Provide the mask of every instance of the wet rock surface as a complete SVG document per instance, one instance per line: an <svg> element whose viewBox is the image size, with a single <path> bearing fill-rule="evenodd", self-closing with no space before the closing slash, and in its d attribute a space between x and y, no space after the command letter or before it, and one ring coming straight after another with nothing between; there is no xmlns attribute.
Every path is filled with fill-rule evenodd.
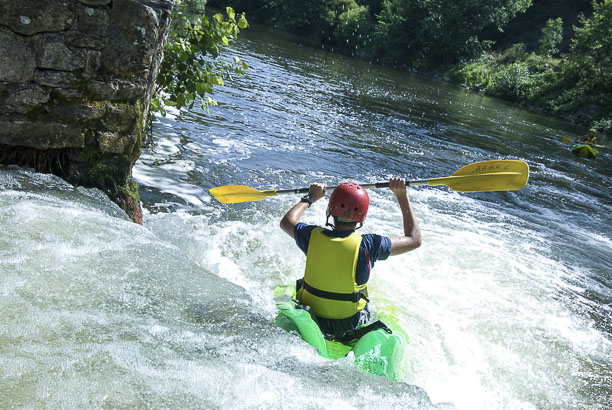
<svg viewBox="0 0 612 410"><path fill-rule="evenodd" d="M143 126L162 56L163 43L169 30L173 0L5 0L0 3L0 162L38 167L28 161L33 150L39 151L38 158L53 151L53 157L63 158L64 163L49 167L72 184L101 188L137 221L141 215L138 193L131 180L131 168L139 156ZM57 149L66 149L65 155L57 155Z"/></svg>

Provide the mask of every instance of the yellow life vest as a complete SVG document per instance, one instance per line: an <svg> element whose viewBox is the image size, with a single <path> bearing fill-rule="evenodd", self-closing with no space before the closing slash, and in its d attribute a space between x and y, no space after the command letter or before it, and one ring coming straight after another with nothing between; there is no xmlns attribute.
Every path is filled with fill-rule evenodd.
<svg viewBox="0 0 612 410"><path fill-rule="evenodd" d="M312 231L307 253L307 260L303 282L296 295L301 304L311 306L316 316L331 319L342 319L351 317L364 308L368 302L367 295L367 284L357 285L355 278L359 250L362 239L361 235L354 233L346 237L329 237L323 233L323 228L317 227Z"/></svg>

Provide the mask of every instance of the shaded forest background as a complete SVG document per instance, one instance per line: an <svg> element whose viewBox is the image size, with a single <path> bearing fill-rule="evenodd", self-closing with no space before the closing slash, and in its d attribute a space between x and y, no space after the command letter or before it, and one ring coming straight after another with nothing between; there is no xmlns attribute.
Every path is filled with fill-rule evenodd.
<svg viewBox="0 0 612 410"><path fill-rule="evenodd" d="M239 13L244 12L249 21L290 32L331 51L361 58L378 64L440 76L471 88L553 115L609 133L612 127L612 0L314 0L306 2L299 0L208 0L207 6L218 8L230 6Z"/></svg>

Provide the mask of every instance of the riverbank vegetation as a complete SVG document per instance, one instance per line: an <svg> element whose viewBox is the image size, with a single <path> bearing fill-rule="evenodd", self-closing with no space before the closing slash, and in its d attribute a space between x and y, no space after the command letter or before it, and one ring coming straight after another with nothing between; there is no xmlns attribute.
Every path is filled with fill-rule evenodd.
<svg viewBox="0 0 612 410"><path fill-rule="evenodd" d="M164 45L164 55L156 81L154 93L151 100L143 143L145 147L153 146L153 115L158 112L165 117L168 106L179 109L185 106L192 108L198 101L203 109L209 113L209 107L218 103L212 97L215 86L223 86L225 82L238 75L243 75L249 66L236 56L229 58L222 52L232 40L236 39L241 29L247 28L248 24L244 12L238 14L230 7L226 7L225 14L217 13L210 16L204 13L206 0L185 0L176 3L172 15L172 26L167 40Z"/></svg>
<svg viewBox="0 0 612 410"><path fill-rule="evenodd" d="M164 106L172 106L179 109L185 106L192 108L196 101L200 102L202 109L208 111L210 105L216 105L216 101L211 98L214 86L221 85L235 75L242 75L248 68L247 64L235 56L228 60L221 57L221 50L229 45L230 40L236 39L240 30L249 27L244 12L237 15L231 7L225 8L225 14L217 13L209 17L203 13L203 1L186 1L176 5L173 14L171 32L164 48L164 56L157 79L155 92L151 102L151 111L165 113Z"/></svg>
<svg viewBox="0 0 612 410"><path fill-rule="evenodd" d="M325 49L358 57L379 64L437 75L479 91L512 101L536 110L609 132L612 120L612 0L577 1L571 0L315 0L308 2L289 0L209 0L207 5L215 7L231 6L253 21L315 40Z"/></svg>

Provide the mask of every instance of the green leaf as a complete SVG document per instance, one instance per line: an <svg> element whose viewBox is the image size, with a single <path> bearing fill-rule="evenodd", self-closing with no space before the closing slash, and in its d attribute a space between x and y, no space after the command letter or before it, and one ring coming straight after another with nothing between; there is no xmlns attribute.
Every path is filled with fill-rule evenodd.
<svg viewBox="0 0 612 410"><path fill-rule="evenodd" d="M202 97L206 94L206 90L205 85L204 83L198 83L196 86L196 90L199 96Z"/></svg>
<svg viewBox="0 0 612 410"><path fill-rule="evenodd" d="M226 7L226 12L230 20L234 21L235 19L235 14L234 10L230 7Z"/></svg>
<svg viewBox="0 0 612 410"><path fill-rule="evenodd" d="M241 29L245 29L248 27L248 23L243 13L240 17L238 21L238 27Z"/></svg>
<svg viewBox="0 0 612 410"><path fill-rule="evenodd" d="M165 112L163 105L181 107L192 107L198 96L203 106L216 105L215 101L205 95L214 93L214 85L224 86L226 79L232 80L233 74L241 75L248 65L238 58L234 58L233 64L223 62L217 58L223 53L223 48L229 45L230 39L236 38L240 28L249 27L243 12L238 17L232 8L226 8L227 19L221 14L215 14L211 19L204 15L191 21L182 15L176 13L173 19L173 32L169 35L169 40L164 47L164 56L157 79L157 94L152 100L150 106L152 111Z"/></svg>

